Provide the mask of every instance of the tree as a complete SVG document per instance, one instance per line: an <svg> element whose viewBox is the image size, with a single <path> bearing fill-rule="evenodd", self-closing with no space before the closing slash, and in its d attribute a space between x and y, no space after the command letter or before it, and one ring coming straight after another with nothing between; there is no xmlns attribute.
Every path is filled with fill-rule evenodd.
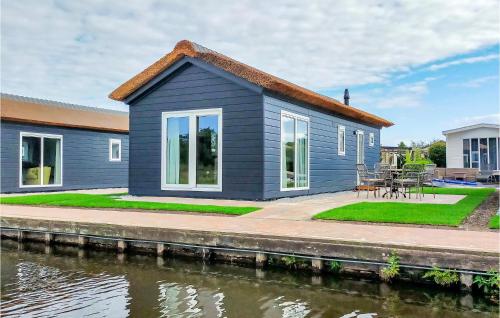
<svg viewBox="0 0 500 318"><path fill-rule="evenodd" d="M429 150L429 159L433 162L439 167L445 167L446 165L446 142L444 141L435 141L430 145Z"/></svg>
<svg viewBox="0 0 500 318"><path fill-rule="evenodd" d="M406 144L402 141L398 144L398 148L402 149L406 149L407 148Z"/></svg>

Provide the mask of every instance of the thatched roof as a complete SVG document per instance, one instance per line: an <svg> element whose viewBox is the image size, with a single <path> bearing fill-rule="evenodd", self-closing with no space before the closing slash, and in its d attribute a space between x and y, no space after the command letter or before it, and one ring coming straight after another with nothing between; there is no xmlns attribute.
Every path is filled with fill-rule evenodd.
<svg viewBox="0 0 500 318"><path fill-rule="evenodd" d="M169 67L182 58L186 56L204 61L261 87L269 91L337 113L341 115L373 125L388 127L393 125L393 123L382 118L351 106L348 106L332 98L319 94L237 61L193 42L184 40L177 43L173 51L169 53L135 76L121 85L108 96L112 99L122 101Z"/></svg>

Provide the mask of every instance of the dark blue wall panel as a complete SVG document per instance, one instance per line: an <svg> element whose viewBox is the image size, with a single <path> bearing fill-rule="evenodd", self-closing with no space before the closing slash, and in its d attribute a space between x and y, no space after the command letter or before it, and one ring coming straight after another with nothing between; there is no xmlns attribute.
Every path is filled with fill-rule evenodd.
<svg viewBox="0 0 500 318"><path fill-rule="evenodd" d="M221 70L212 70L208 67L191 62L184 65L134 99L130 104L130 161L129 190L131 194L138 195L242 199L257 200L349 190L356 186L356 136L353 131L362 130L365 134L365 163L371 168L379 161L380 143L380 129L353 121L306 104L297 103L282 97L258 91L224 75ZM223 143L222 192L206 192L161 190L161 113L167 111L181 111L208 108L223 108ZM280 115L283 110L310 117L310 190L280 192ZM337 125L344 125L346 129L346 156L337 156ZM375 133L375 146L369 146L369 133Z"/></svg>
<svg viewBox="0 0 500 318"><path fill-rule="evenodd" d="M339 117L306 105L288 101L282 98L267 93L264 98L264 199L269 199L293 196L350 190L356 186L356 165L357 155L355 130L364 130L365 138L365 162L369 169L373 169L375 163L379 162L380 152L380 129ZM308 117L310 121L310 189L298 191L280 191L280 118L282 110ZM346 143L346 156L338 156L338 125L345 125ZM375 146L369 146L369 133L375 133Z"/></svg>
<svg viewBox="0 0 500 318"><path fill-rule="evenodd" d="M262 95L242 86L231 80L198 66L187 63L173 74L130 103L130 180L129 190L132 195L180 196L208 198L262 199L262 185L263 173L262 164L263 142L263 126ZM161 112L203 109L223 108L222 192L179 191L161 190Z"/></svg>
<svg viewBox="0 0 500 318"><path fill-rule="evenodd" d="M99 188L122 187L128 187L128 159L129 155L128 134L112 133L78 129L26 124L2 121L1 126L1 193L18 192L32 192ZM19 155L20 132L54 134L63 135L63 186L19 188ZM122 151L120 162L109 162L109 142L110 138L121 139Z"/></svg>

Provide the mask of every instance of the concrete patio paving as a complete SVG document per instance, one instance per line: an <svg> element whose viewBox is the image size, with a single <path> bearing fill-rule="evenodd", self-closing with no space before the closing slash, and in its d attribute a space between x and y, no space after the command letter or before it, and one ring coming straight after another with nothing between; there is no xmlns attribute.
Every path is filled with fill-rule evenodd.
<svg viewBox="0 0 500 318"><path fill-rule="evenodd" d="M17 219L28 219L40 221L59 222L69 222L77 228L77 224L103 224L107 226L124 226L132 228L153 228L161 230L205 231L215 233L225 233L242 234L250 236L261 235L299 240L306 239L317 239L329 241L339 241L360 244L379 244L387 246L399 246L445 250L496 253L500 253L499 233L492 232L461 231L450 229L442 229L356 224L329 222L305 221L251 217L232 217L186 214L148 213L141 212L91 209L15 206L2 205L1 210L1 218L3 226L11 224Z"/></svg>
<svg viewBox="0 0 500 318"><path fill-rule="evenodd" d="M374 198L372 194L367 198L362 193L358 198L357 193L350 191L343 192L322 194L292 198L287 198L271 201L254 201L185 198L173 197L140 197L127 195L120 197L124 200L172 203L194 204L207 205L236 206L249 206L262 207L261 210L240 216L244 218L261 218L276 219L299 220L309 220L314 215L320 212L331 209L359 202L394 202L417 203L448 204L455 204L466 196L460 195L436 195L435 199L432 195L427 195L421 199L417 199L413 197L409 199L401 197L397 198Z"/></svg>

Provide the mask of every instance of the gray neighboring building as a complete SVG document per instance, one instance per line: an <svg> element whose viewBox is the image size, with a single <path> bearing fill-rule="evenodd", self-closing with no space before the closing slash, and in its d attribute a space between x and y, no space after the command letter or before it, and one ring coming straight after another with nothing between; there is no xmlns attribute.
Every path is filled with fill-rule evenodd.
<svg viewBox="0 0 500 318"><path fill-rule="evenodd" d="M32 192L124 187L128 187L128 113L97 108L63 103L8 94L1 94L1 122L0 193Z"/></svg>
<svg viewBox="0 0 500 318"><path fill-rule="evenodd" d="M380 160L380 128L391 126L391 122L325 96L313 92L258 70L189 41L180 41L173 51L119 87L109 97L127 103L130 107L130 160L129 193L136 195L264 200L354 189L357 183L356 163L364 163L371 168Z"/></svg>

